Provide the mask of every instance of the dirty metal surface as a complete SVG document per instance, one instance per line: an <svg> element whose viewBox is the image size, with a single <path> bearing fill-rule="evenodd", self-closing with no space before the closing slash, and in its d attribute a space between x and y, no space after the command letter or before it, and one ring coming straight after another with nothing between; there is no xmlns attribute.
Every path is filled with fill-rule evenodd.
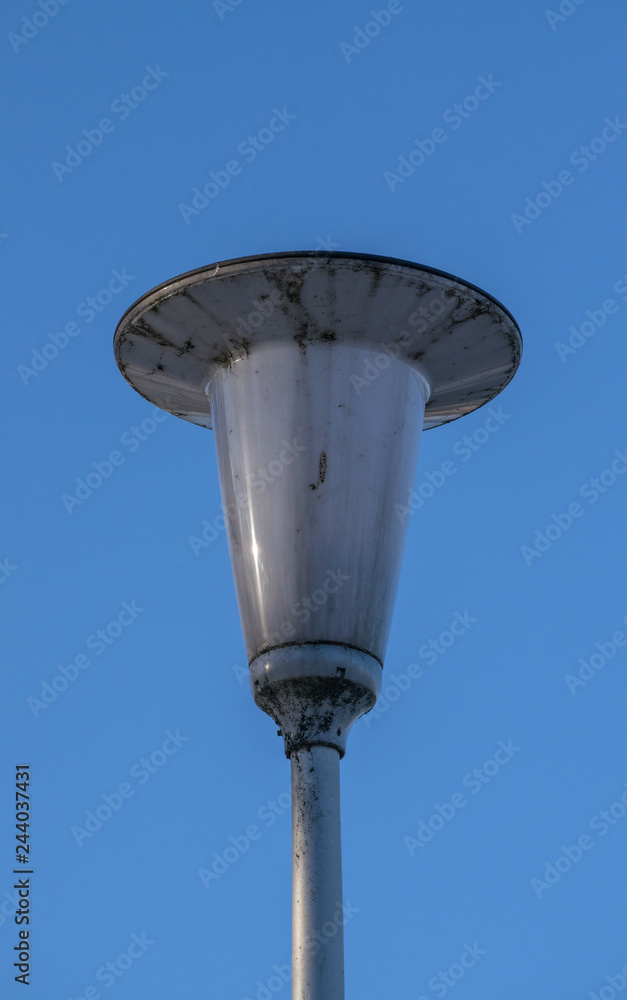
<svg viewBox="0 0 627 1000"><path fill-rule="evenodd" d="M393 357L415 368L426 378L431 390L425 413L424 430L449 422L489 402L510 382L520 362L522 343L519 328L510 313L490 295L454 276L410 262L369 255L321 251L307 251L260 255L217 263L183 274L146 293L127 310L116 330L113 348L120 371L137 392L160 408L200 426L212 427L206 388L218 370L232 366L262 344L292 339L306 357L308 345L338 342L380 351L382 367ZM355 369L355 389L365 388L378 372Z"/></svg>

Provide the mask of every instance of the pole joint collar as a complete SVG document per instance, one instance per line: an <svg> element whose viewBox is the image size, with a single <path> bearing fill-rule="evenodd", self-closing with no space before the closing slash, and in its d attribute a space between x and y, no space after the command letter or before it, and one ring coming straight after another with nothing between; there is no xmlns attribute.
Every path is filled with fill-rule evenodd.
<svg viewBox="0 0 627 1000"><path fill-rule="evenodd" d="M381 686L382 670L380 662L365 651L341 644L309 642L278 647L256 657L250 664L250 686L256 704L276 721L284 740L286 757L290 757L295 750L318 745L333 747L344 757L348 733L356 719L374 707Z"/></svg>

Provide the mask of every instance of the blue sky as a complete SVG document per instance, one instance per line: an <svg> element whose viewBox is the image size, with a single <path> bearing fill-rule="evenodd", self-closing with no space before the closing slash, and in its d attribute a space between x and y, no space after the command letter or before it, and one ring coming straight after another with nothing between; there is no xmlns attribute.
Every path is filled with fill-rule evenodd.
<svg viewBox="0 0 627 1000"><path fill-rule="evenodd" d="M272 722L255 707L243 677L244 652L224 530L201 548L190 542L221 514L212 434L156 411L127 386L113 362L112 335L119 316L140 294L174 275L221 259L281 250L338 249L409 259L459 275L501 299L521 325L525 347L520 373L488 410L424 435L416 490L450 461L456 469L411 518L380 710L356 725L342 769L347 996L480 997L610 1000L627 980L625 930L627 592L624 584L627 410L624 386L627 256L624 238L627 113L624 96L625 5L605 3L412 0L387 5L191 2L172 5L6 0L2 14L5 155L0 213L4 326L1 379L4 409L0 600L3 614L2 823L0 978L3 996L21 995L14 971L14 765L32 765L31 998L143 1000L163 995L261 1000L289 996L290 880L289 770ZM220 190L191 214L195 190L213 181ZM63 502L91 474L80 505ZM438 637L462 619L453 645Z"/></svg>

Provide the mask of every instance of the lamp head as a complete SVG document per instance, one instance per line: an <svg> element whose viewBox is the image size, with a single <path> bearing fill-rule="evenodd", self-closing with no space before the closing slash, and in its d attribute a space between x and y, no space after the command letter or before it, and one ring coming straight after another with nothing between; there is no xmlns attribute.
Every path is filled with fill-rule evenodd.
<svg viewBox="0 0 627 1000"><path fill-rule="evenodd" d="M415 478L421 431L453 420L490 401L511 379L519 363L522 342L515 321L501 305L485 293L453 276L403 261L348 253L307 252L266 255L227 261L182 275L144 295L126 312L115 334L115 355L122 374L141 395L171 413L215 432L223 507L254 698L283 726L287 752L304 743L328 743L343 752L349 725L376 701L404 548L408 497Z"/></svg>

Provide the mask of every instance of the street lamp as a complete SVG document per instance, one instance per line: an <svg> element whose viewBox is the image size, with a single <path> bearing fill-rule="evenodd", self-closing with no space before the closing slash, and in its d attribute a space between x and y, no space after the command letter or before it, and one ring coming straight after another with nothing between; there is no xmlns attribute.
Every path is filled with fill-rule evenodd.
<svg viewBox="0 0 627 1000"><path fill-rule="evenodd" d="M222 262L176 277L142 296L124 315L115 333L115 355L122 374L141 395L168 412L215 432L223 507L254 700L279 726L292 774L293 897L293 1000L344 1000L340 831L339 764L352 723L375 706L403 554L409 498L415 477L421 431L452 421L490 401L512 378L520 361L521 339L517 325L505 308L483 291L446 273L404 261L362 254L308 251L261 255ZM325 925L339 927L321 948L312 944Z"/></svg>

